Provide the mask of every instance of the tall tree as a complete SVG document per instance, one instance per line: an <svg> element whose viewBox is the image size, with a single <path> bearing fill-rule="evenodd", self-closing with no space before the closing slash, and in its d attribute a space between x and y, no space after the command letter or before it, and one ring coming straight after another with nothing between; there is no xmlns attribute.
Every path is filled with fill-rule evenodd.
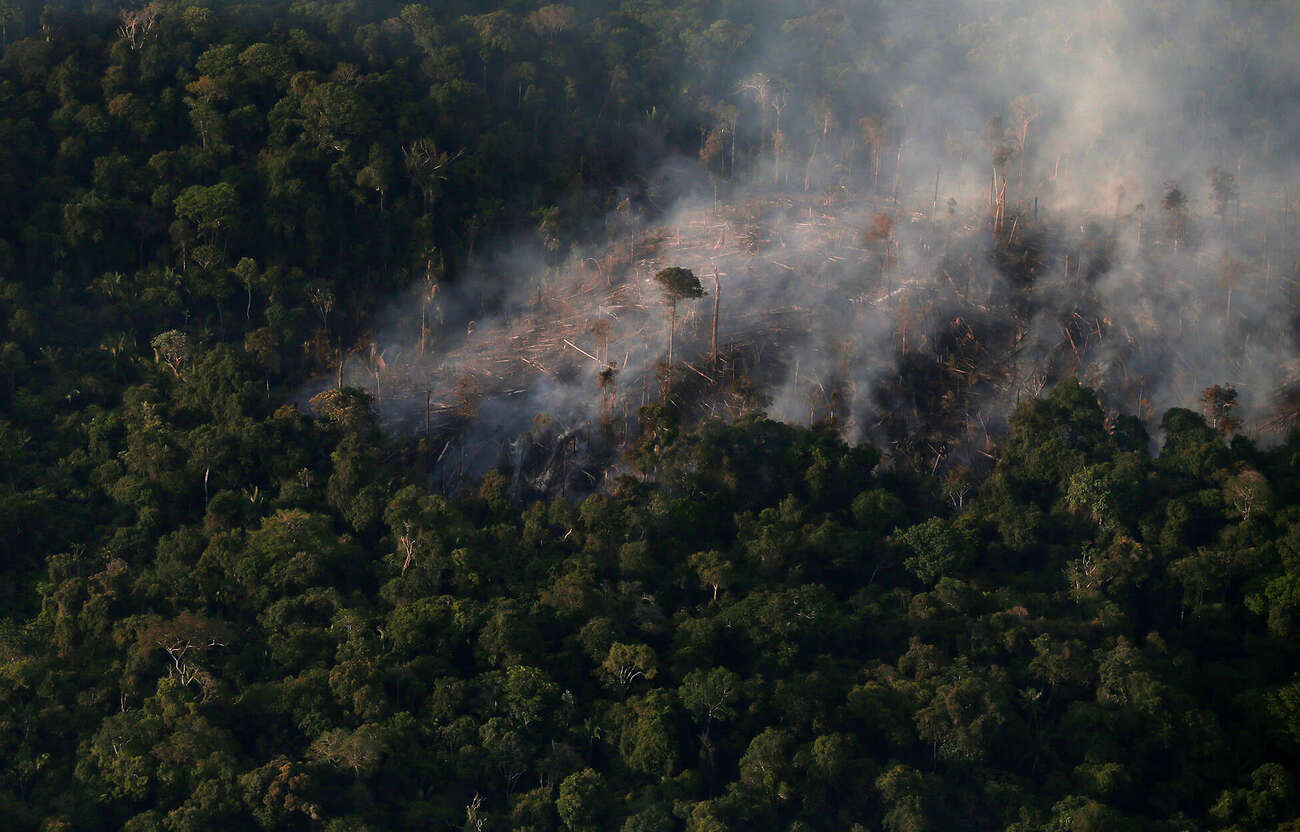
<svg viewBox="0 0 1300 832"><path fill-rule="evenodd" d="M705 293L698 278L691 270L680 267L671 267L655 273L655 279L661 289L665 301L670 307L670 332L667 363L670 373L673 363L675 330L678 301L703 297Z"/></svg>
<svg viewBox="0 0 1300 832"><path fill-rule="evenodd" d="M1187 221L1188 199L1176 183L1170 181L1166 186L1165 194L1162 199L1161 205L1168 215L1169 230L1174 242L1174 252L1177 253L1187 231Z"/></svg>

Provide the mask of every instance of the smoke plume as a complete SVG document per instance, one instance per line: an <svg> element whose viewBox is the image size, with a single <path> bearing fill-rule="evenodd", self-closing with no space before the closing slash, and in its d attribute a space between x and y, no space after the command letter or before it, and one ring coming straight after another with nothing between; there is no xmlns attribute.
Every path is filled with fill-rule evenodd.
<svg viewBox="0 0 1300 832"><path fill-rule="evenodd" d="M1036 2L799 3L768 0L715 23L683 64L682 101L665 105L695 113L699 147L680 145L647 113L645 131L664 152L619 194L591 194L597 218L542 216L536 233L499 241L450 282L431 272L380 318L370 351L349 358L345 380L376 392L381 413L396 428L424 432L440 464L468 474L501 464L553 478L595 479L588 464L637 432L637 408L667 398L689 414L732 417L760 407L782 421L831 423L852 441L868 440L934 467L979 455L1018 401L1072 375L1098 388L1106 406L1153 419L1174 405L1195 408L1204 387L1233 385L1248 427L1265 427L1280 389L1297 378L1295 202L1298 14L1292 3ZM665 367L671 312L652 276L671 265L693 269L708 296L678 303L674 367Z"/></svg>

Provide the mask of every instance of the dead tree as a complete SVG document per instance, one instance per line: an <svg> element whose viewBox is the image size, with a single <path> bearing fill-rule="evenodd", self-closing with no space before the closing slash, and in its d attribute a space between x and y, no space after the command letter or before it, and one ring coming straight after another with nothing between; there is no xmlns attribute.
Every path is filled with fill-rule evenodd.
<svg viewBox="0 0 1300 832"><path fill-rule="evenodd" d="M184 686L196 681L203 687L209 678L201 656L213 650L227 646L231 640L231 631L224 622L189 612L183 612L174 619L157 621L144 628L139 635L138 646L140 653L147 656L157 650L165 651L170 661L168 675L177 678Z"/></svg>
<svg viewBox="0 0 1300 832"><path fill-rule="evenodd" d="M380 351L375 343L371 342L369 350L369 356L368 367L375 380L375 401L382 401L382 378L387 369L387 363L384 356L384 351Z"/></svg>
<svg viewBox="0 0 1300 832"><path fill-rule="evenodd" d="M932 239L935 232L936 222L937 206L939 191L939 185L943 167L941 162L936 171L934 192L930 214L929 230L926 241L927 252L933 244Z"/></svg>
<svg viewBox="0 0 1300 832"><path fill-rule="evenodd" d="M1027 151L1027 135L1030 124L1041 115L1041 108L1035 95L1024 95L1013 100L1010 106L1020 128L1020 139L1019 148L1020 158L1018 166L1018 188L1022 188L1025 158Z"/></svg>
<svg viewBox="0 0 1300 832"><path fill-rule="evenodd" d="M1001 144L994 149L992 158L993 174L993 230L995 234L1001 233L1004 224L1006 203L1007 180L1005 167L1016 150L1009 144ZM1000 187L998 184L999 174L1001 179Z"/></svg>
<svg viewBox="0 0 1300 832"><path fill-rule="evenodd" d="M429 251L426 258L425 269L423 277L423 291L420 306L420 327L419 352L421 356L425 354L430 327L428 321L428 312L430 307L436 300L442 277L445 273L445 261L443 255L438 249L434 248Z"/></svg>
<svg viewBox="0 0 1300 832"><path fill-rule="evenodd" d="M869 249L875 249L879 251L879 273L883 285L888 261L889 245L892 236L893 222L889 215L883 212L877 212L870 220L864 232L864 241Z"/></svg>
<svg viewBox="0 0 1300 832"><path fill-rule="evenodd" d="M878 180L881 152L884 141L884 128L880 119L872 117L859 118L859 126L864 140L870 151L870 162L872 174L872 191L878 191Z"/></svg>
<svg viewBox="0 0 1300 832"><path fill-rule="evenodd" d="M771 79L764 73L758 72L742 81L740 85L741 90L749 93L753 100L760 106L761 114L760 137L760 152L765 141L767 128L767 113L773 93L773 87Z"/></svg>
<svg viewBox="0 0 1300 832"><path fill-rule="evenodd" d="M462 155L463 151L459 151L454 155L438 150L435 141L431 138L426 137L417 139L402 149L404 163L409 177L421 195L422 213L427 216L435 200L441 193L441 185L447 178L450 165Z"/></svg>
<svg viewBox="0 0 1300 832"><path fill-rule="evenodd" d="M120 14L121 24L118 29L118 33L128 44L132 50L139 50L156 23L160 12L160 5L156 2L152 2L142 8L134 10L123 9Z"/></svg>
<svg viewBox="0 0 1300 832"><path fill-rule="evenodd" d="M718 349L717 342L720 299L720 292L719 271L716 265L714 265L712 278L715 286L715 297L713 310L711 336L711 364L716 368L718 357Z"/></svg>
<svg viewBox="0 0 1300 832"><path fill-rule="evenodd" d="M1233 434L1241 426L1241 420L1232 415L1232 410L1237 406L1238 392L1231 386L1214 385L1203 389L1200 398L1203 413L1211 428L1225 435Z"/></svg>
<svg viewBox="0 0 1300 832"><path fill-rule="evenodd" d="M775 161L773 183L784 183L785 179L784 175L783 160L788 141L785 134L781 128L781 118L787 103L787 93L783 90L777 89L771 97L771 106L776 115L775 126L772 136L772 148Z"/></svg>

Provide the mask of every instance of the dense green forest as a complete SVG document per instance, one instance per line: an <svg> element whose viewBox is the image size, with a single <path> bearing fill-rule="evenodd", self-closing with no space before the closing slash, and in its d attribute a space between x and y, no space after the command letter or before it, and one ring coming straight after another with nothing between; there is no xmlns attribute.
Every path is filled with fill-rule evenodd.
<svg viewBox="0 0 1300 832"><path fill-rule="evenodd" d="M1101 392L1062 375L1013 407L990 447L965 459L847 441L833 409L807 428L768 419L744 372L728 381L737 412L713 419L691 404L706 373L662 364L663 386L610 443L602 487L522 490L505 470L447 481L429 435L391 430L371 389L322 382L372 343L385 305L421 280L496 293L473 264L500 239L535 237L550 270L623 213L663 209L648 170L676 155L692 159L723 195L751 174L806 193L824 156L854 166L898 217L907 109L882 88L867 102L846 95L913 51L981 56L1004 35L996 18L951 34L866 28L890 4L691 2L248 2L0 2L0 688L0 827L16 830L800 830L1300 830L1300 431L1253 441L1235 416L1236 390L1209 387L1201 409L1124 415ZM1214 168L1214 218L1194 217L1174 184L1146 245L1193 252L1177 269L1221 269L1194 231L1222 225L1240 246L1226 294L1286 274L1291 218L1241 201L1228 168ZM944 259L992 228L991 264L1027 284L1057 232L1005 198L1015 165L997 130L989 226L938 234L939 184L921 222ZM902 351L892 405L937 412L946 406L941 358ZM763 52L766 71L824 103L781 124L784 97L734 73ZM1289 43L1269 3L1243 3L1255 25L1227 32L1243 53ZM1243 59L1206 72L1253 83L1244 110L1295 91L1288 73L1259 74ZM1289 128L1246 118L1187 141L1268 148ZM866 231L873 278L887 284L899 255L889 216ZM1093 215L1081 237L1063 242L1065 271L1112 246ZM1101 223L1144 236L1143 215L1110 192ZM1153 2L1150 20L1218 20L1214 7ZM677 272L672 306L705 290ZM1227 80L1198 99L1207 110L1232 98ZM842 60L860 36L873 52L852 66ZM1285 310L1295 297L1273 286L1264 303ZM1028 148L1029 118L1009 133ZM765 52L777 34L800 48Z"/></svg>

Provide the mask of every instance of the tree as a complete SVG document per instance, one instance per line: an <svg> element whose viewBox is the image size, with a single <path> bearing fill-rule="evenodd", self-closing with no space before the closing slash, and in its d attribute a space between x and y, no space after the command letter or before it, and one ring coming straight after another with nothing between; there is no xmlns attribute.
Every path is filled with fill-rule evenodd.
<svg viewBox="0 0 1300 832"><path fill-rule="evenodd" d="M689 814L686 819L686 826L687 832L730 832L730 827L719 818L715 808L715 801L701 801L691 806Z"/></svg>
<svg viewBox="0 0 1300 832"><path fill-rule="evenodd" d="M836 793L852 770L855 742L852 736L838 732L817 736L811 745L800 752L800 757L808 776L810 792L806 800L828 807L833 806L838 797Z"/></svg>
<svg viewBox="0 0 1300 832"><path fill-rule="evenodd" d="M386 147L376 141L371 147L366 165L356 172L355 184L364 191L371 191L379 195L379 209L381 213L385 210L385 198L395 178L394 170L395 164L392 155Z"/></svg>
<svg viewBox="0 0 1300 832"><path fill-rule="evenodd" d="M1230 505L1246 520L1254 513L1267 514L1273 506L1273 494L1266 477L1257 470L1247 469L1227 480L1224 487L1225 502Z"/></svg>
<svg viewBox="0 0 1300 832"><path fill-rule="evenodd" d="M935 822L935 804L940 800L940 784L936 776L925 774L905 764L894 763L876 780L875 786L886 809L882 827L889 832L922 832L940 827Z"/></svg>
<svg viewBox="0 0 1300 832"><path fill-rule="evenodd" d="M525 21L537 35L551 41L555 40L558 36L574 28L577 24L577 16L575 10L570 6L559 4L553 4L540 7L528 15Z"/></svg>
<svg viewBox="0 0 1300 832"><path fill-rule="evenodd" d="M659 689L628 701L626 716L621 727L618 747L622 759L633 770L660 777L670 776L676 764L676 745L673 728L674 700L670 692Z"/></svg>
<svg viewBox="0 0 1300 832"><path fill-rule="evenodd" d="M521 730L526 730L553 715L560 705L561 691L543 670L530 666L516 665L507 669L503 694L504 704L511 723Z"/></svg>
<svg viewBox="0 0 1300 832"><path fill-rule="evenodd" d="M1011 109L1021 129L1019 147L1020 165L1018 175L1018 182L1023 182L1024 162L1027 151L1027 138L1029 127L1042 113L1041 105L1036 95L1024 95L1018 97L1011 102Z"/></svg>
<svg viewBox="0 0 1300 832"><path fill-rule="evenodd" d="M1210 169L1209 174L1211 185L1211 194L1216 214L1219 218L1221 223L1226 227L1228 210L1230 205L1238 197L1238 192L1235 177L1232 173L1216 166Z"/></svg>
<svg viewBox="0 0 1300 832"><path fill-rule="evenodd" d="M968 529L938 517L933 517L926 521L896 533L896 540L908 548L912 554L904 560L905 567L924 583L932 584L941 577L961 575L973 559L974 545L973 537Z"/></svg>
<svg viewBox="0 0 1300 832"><path fill-rule="evenodd" d="M354 730L339 728L327 731L314 740L308 750L309 757L326 761L343 768L351 769L355 778L370 774L379 764L385 752L386 740L380 727L372 724L365 724Z"/></svg>
<svg viewBox="0 0 1300 832"><path fill-rule="evenodd" d="M714 285L714 301L711 325L711 342L710 357L711 365L716 369L718 361L718 329L720 306L720 291L719 270L714 264L712 277Z"/></svg>
<svg viewBox="0 0 1300 832"><path fill-rule="evenodd" d="M503 10L463 18L472 28L478 42L478 52L482 67L482 83L484 90L490 90L488 71L488 64L494 52L505 56L514 50L518 34L518 22L510 12Z"/></svg>
<svg viewBox="0 0 1300 832"><path fill-rule="evenodd" d="M1174 253L1178 252L1179 247L1187 232L1187 220L1188 200L1176 183L1170 182L1166 184L1166 189L1160 205L1167 212L1170 233L1174 241Z"/></svg>
<svg viewBox="0 0 1300 832"><path fill-rule="evenodd" d="M608 800L604 778L592 768L585 768L566 777L560 784L556 807L565 828L574 832L593 832L601 828L601 821L606 813Z"/></svg>
<svg viewBox="0 0 1300 832"><path fill-rule="evenodd" d="M1070 795L1052 806L1052 816L1048 823L1040 827L1048 832L1132 832L1139 827L1116 810L1093 799L1076 795Z"/></svg>
<svg viewBox="0 0 1300 832"><path fill-rule="evenodd" d="M872 190L878 190L878 181L880 162L886 134L883 120L876 117L864 117L859 119L859 125L863 138L869 150L871 175L872 175Z"/></svg>
<svg viewBox="0 0 1300 832"><path fill-rule="evenodd" d="M685 676L678 692L684 706L698 724L702 722L706 739L714 721L722 722L735 717L736 711L732 706L740 697L741 679L737 674L723 667L717 667L710 670L695 670Z"/></svg>
<svg viewBox="0 0 1300 832"><path fill-rule="evenodd" d="M8 28L10 24L23 22L24 16L22 8L13 0L0 0L0 46L8 46Z"/></svg>
<svg viewBox="0 0 1300 832"><path fill-rule="evenodd" d="M247 536L247 544L233 570L233 575L243 586L253 603L263 605L274 599L302 592L312 586L326 583L336 568L344 563L347 552L332 529L333 520L328 516L295 509L278 509L273 515L263 519L260 528Z"/></svg>
<svg viewBox="0 0 1300 832"><path fill-rule="evenodd" d="M723 558L722 554L716 550L709 550L692 554L689 558L688 565L696 574L701 584L712 591L711 601L716 602L718 597L719 590L730 583L734 569L731 563Z"/></svg>
<svg viewBox="0 0 1300 832"><path fill-rule="evenodd" d="M309 402L312 408L324 418L346 430L359 433L368 432L376 427L377 417L373 408L373 397L367 391L353 387L340 387L328 389L312 397Z"/></svg>
<svg viewBox="0 0 1300 832"><path fill-rule="evenodd" d="M1215 385L1203 389L1200 398L1202 412L1209 426L1223 435L1231 436L1241 426L1241 420L1231 413L1237 404L1238 394L1235 387Z"/></svg>
<svg viewBox="0 0 1300 832"><path fill-rule="evenodd" d="M480 744L487 757L502 779L507 795L512 795L519 780L529 767L530 750L519 732L506 719L499 717L491 717L479 729Z"/></svg>
<svg viewBox="0 0 1300 832"><path fill-rule="evenodd" d="M929 703L916 711L915 718L918 735L931 743L935 755L941 759L980 762L990 756L1009 720L1010 707L1005 680L998 672L977 674L964 667L952 672L953 680L937 687Z"/></svg>
<svg viewBox="0 0 1300 832"><path fill-rule="evenodd" d="M156 359L164 363L174 373L177 378L181 378L181 369L189 365L191 356L188 336L183 332L176 330L169 330L159 334L152 339L151 344L154 350Z"/></svg>
<svg viewBox="0 0 1300 832"><path fill-rule="evenodd" d="M638 679L653 679L657 673L657 656L648 645L614 642L610 646L607 654L600 667L601 674L608 685L624 692Z"/></svg>
<svg viewBox="0 0 1300 832"><path fill-rule="evenodd" d="M442 183L448 178L450 166L461 154L452 155L445 151L439 151L433 138L424 137L415 140L402 149L404 164L410 179L420 193L423 212L427 216L442 191Z"/></svg>
<svg viewBox="0 0 1300 832"><path fill-rule="evenodd" d="M175 675L183 686L196 681L203 683L208 676L201 657L210 651L228 646L232 639L231 631L225 623L186 611L175 618L151 624L140 633L138 640L141 653L145 655L159 649L166 653L171 663L167 675Z"/></svg>
<svg viewBox="0 0 1300 832"><path fill-rule="evenodd" d="M174 202L176 214L179 220L189 227L182 229L182 251L187 249L184 239L190 229L204 240L203 244L216 251L223 251L227 243L226 234L236 223L240 209L238 194L233 186L224 182L209 187L191 186L182 191Z"/></svg>
<svg viewBox="0 0 1300 832"><path fill-rule="evenodd" d="M701 298L706 294L698 278L691 270L680 267L671 267L655 273L655 280L660 286L665 302L670 306L670 333L667 363L670 373L673 361L674 342L677 304L680 300Z"/></svg>
<svg viewBox="0 0 1300 832"><path fill-rule="evenodd" d="M871 217L863 234L863 238L867 248L876 249L880 252L879 261L879 274L883 281L889 260L890 242L893 237L893 222L889 215L883 212L878 212Z"/></svg>
<svg viewBox="0 0 1300 832"><path fill-rule="evenodd" d="M760 106L761 112L760 139L760 148L766 140L768 107L771 105L774 93L774 81L765 73L759 72L750 76L741 82L740 89L750 94L754 101Z"/></svg>
<svg viewBox="0 0 1300 832"><path fill-rule="evenodd" d="M353 140L363 135L375 121L375 115L369 103L359 89L353 84L331 81L311 86L302 96L299 103L305 133L314 140L319 148L340 153L349 153Z"/></svg>
<svg viewBox="0 0 1300 832"><path fill-rule="evenodd" d="M747 795L763 805L772 806L787 793L790 776L793 746L792 738L786 731L776 728L768 728L751 740L739 763L739 782Z"/></svg>

